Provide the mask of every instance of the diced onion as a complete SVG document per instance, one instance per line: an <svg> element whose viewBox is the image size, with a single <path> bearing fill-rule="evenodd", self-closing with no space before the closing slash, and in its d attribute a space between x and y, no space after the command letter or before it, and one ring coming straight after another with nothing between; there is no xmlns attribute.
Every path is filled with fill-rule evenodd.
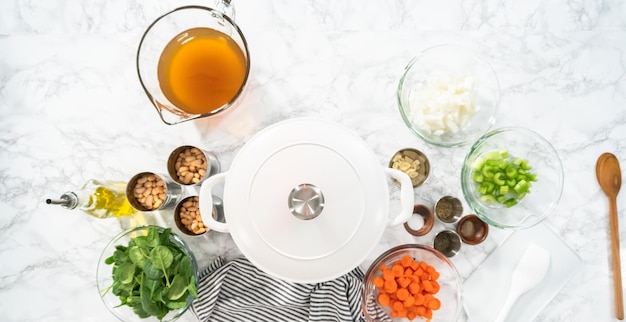
<svg viewBox="0 0 626 322"><path fill-rule="evenodd" d="M420 129L430 135L440 136L449 133L456 133L464 129L478 110L475 100L475 92L473 80L469 77L464 77L449 75L445 76L440 76L418 86L414 87L410 97L411 103L409 113L410 120Z"/></svg>

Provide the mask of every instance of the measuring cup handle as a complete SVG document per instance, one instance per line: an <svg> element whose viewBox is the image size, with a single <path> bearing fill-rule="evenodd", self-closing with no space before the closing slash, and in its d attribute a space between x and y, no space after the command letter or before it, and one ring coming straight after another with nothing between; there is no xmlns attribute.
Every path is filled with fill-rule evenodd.
<svg viewBox="0 0 626 322"><path fill-rule="evenodd" d="M216 9L222 13L227 16L232 20L234 21L235 19L235 9L233 5L231 4L231 0L218 0L218 5L217 3Z"/></svg>
<svg viewBox="0 0 626 322"><path fill-rule="evenodd" d="M223 173L220 173L210 177L203 182L200 189L199 198L199 206L201 214L212 214L214 207L213 197L212 192L213 187L221 183L224 183L226 178L227 172ZM209 228L213 230L225 233L229 233L229 228L226 223L223 223L218 221L210 215L202 217L204 224Z"/></svg>
<svg viewBox="0 0 626 322"><path fill-rule="evenodd" d="M405 223L410 217L412 215L414 203L414 195L413 186L411 180L408 175L398 170L389 168L383 168L387 176L400 182L400 195L401 209L399 214L394 217L389 219L388 226L390 227L399 225Z"/></svg>

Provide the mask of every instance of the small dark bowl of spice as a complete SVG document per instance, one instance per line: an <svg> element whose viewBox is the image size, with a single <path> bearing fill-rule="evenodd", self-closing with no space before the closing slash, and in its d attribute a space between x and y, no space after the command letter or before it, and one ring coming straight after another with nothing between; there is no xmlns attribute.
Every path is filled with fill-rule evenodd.
<svg viewBox="0 0 626 322"><path fill-rule="evenodd" d="M444 230L436 234L433 243L433 247L439 251L447 257L452 257L457 254L461 246L461 242L460 238L458 234L452 230Z"/></svg>
<svg viewBox="0 0 626 322"><path fill-rule="evenodd" d="M484 241L487 236L489 231L489 227L487 223L483 222L479 217L473 214L464 216L457 224L456 230L460 237L463 242L470 245L476 245Z"/></svg>
<svg viewBox="0 0 626 322"><path fill-rule="evenodd" d="M447 224L453 224L457 222L461 217L463 213L463 208L461 202L458 198L450 196L444 196L436 202L434 210L435 215L442 223Z"/></svg>

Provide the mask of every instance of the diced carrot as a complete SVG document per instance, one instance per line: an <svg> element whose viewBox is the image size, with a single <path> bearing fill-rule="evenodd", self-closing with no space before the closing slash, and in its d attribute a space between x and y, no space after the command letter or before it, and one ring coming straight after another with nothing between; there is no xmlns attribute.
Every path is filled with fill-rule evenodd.
<svg viewBox="0 0 626 322"><path fill-rule="evenodd" d="M409 287L408 287L411 294L417 294L421 291L421 287L419 282L415 282L410 283Z"/></svg>
<svg viewBox="0 0 626 322"><path fill-rule="evenodd" d="M434 298L429 301L427 306L432 310L438 310L441 306L441 301L436 298Z"/></svg>
<svg viewBox="0 0 626 322"><path fill-rule="evenodd" d="M375 279L374 277L373 284L378 288L382 288L384 285L384 279L381 277L376 277Z"/></svg>
<svg viewBox="0 0 626 322"><path fill-rule="evenodd" d="M432 319L432 310L428 308L425 308L425 311L423 317L424 317L429 320Z"/></svg>
<svg viewBox="0 0 626 322"><path fill-rule="evenodd" d="M390 270L385 270L383 273L383 279L386 280L393 280L395 278L394 273Z"/></svg>
<svg viewBox="0 0 626 322"><path fill-rule="evenodd" d="M384 293L380 293L378 297L378 301L380 305L385 306L389 306L390 302L390 299L388 294Z"/></svg>
<svg viewBox="0 0 626 322"><path fill-rule="evenodd" d="M433 292L431 293L435 294L439 292L440 288L440 284L436 281L430 281L430 282L433 287Z"/></svg>
<svg viewBox="0 0 626 322"><path fill-rule="evenodd" d="M406 267L410 267L413 261L413 260L410 256L406 255L405 255L401 258L400 262L402 266L406 268Z"/></svg>
<svg viewBox="0 0 626 322"><path fill-rule="evenodd" d="M440 275L433 266L429 266L426 271L430 276L432 280L436 280L438 279Z"/></svg>
<svg viewBox="0 0 626 322"><path fill-rule="evenodd" d="M407 299L409 295L409 291L405 288L401 288L397 290L396 294L399 300L403 301Z"/></svg>
<svg viewBox="0 0 626 322"><path fill-rule="evenodd" d="M429 265L425 262L423 261L419 263L420 267L425 271L426 271Z"/></svg>
<svg viewBox="0 0 626 322"><path fill-rule="evenodd" d="M404 271L404 268L399 264L395 264L392 266L392 270L393 272L395 277L399 277L403 275Z"/></svg>
<svg viewBox="0 0 626 322"><path fill-rule="evenodd" d="M389 267L387 265L383 264L382 264L380 268L381 272L383 272L389 269Z"/></svg>
<svg viewBox="0 0 626 322"><path fill-rule="evenodd" d="M417 313L413 311L409 311L407 314L407 318L410 320L416 319L415 318L417 315Z"/></svg>
<svg viewBox="0 0 626 322"><path fill-rule="evenodd" d="M412 296L407 296L407 297L404 301L404 306L408 308L413 306L415 303L415 298Z"/></svg>
<svg viewBox="0 0 626 322"><path fill-rule="evenodd" d="M390 312L390 316L393 318L396 318L398 315L397 311L393 310Z"/></svg>
<svg viewBox="0 0 626 322"><path fill-rule="evenodd" d="M423 268L419 267L415 270L414 271L414 275L420 277L424 275L424 271Z"/></svg>
<svg viewBox="0 0 626 322"><path fill-rule="evenodd" d="M413 275L414 271L409 267L407 267L404 272L404 275L409 276Z"/></svg>
<svg viewBox="0 0 626 322"><path fill-rule="evenodd" d="M388 293L395 293L397 290L397 285L394 279L390 280L385 280L384 286L384 290Z"/></svg>
<svg viewBox="0 0 626 322"><path fill-rule="evenodd" d="M433 293L434 289L433 284L432 286L431 281L427 280L423 280L422 283L423 288L426 292L431 293Z"/></svg>
<svg viewBox="0 0 626 322"><path fill-rule="evenodd" d="M399 311L404 308L404 306L403 302L399 301L397 301L393 303L393 308L394 310Z"/></svg>
<svg viewBox="0 0 626 322"><path fill-rule="evenodd" d="M404 318L402 317L407 317L408 313L408 310L404 308L401 309L397 311L398 313L398 317Z"/></svg>
<svg viewBox="0 0 626 322"><path fill-rule="evenodd" d="M403 288L407 288L412 282L412 280L408 278L399 278L397 282Z"/></svg>
<svg viewBox="0 0 626 322"><path fill-rule="evenodd" d="M417 315L421 316L425 316L426 311L426 307L425 307L421 305L418 305L416 311Z"/></svg>
<svg viewBox="0 0 626 322"><path fill-rule="evenodd" d="M419 293L414 295L416 305L420 305L424 304L424 295L423 295Z"/></svg>

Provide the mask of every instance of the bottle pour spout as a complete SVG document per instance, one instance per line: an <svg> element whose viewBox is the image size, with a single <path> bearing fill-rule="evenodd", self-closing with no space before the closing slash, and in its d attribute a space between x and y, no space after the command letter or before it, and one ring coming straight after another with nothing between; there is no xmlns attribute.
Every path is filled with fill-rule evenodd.
<svg viewBox="0 0 626 322"><path fill-rule="evenodd" d="M70 209L74 209L78 204L78 198L75 193L71 192L67 192L62 195L61 195L59 199L46 199L46 204L60 205L65 208Z"/></svg>

